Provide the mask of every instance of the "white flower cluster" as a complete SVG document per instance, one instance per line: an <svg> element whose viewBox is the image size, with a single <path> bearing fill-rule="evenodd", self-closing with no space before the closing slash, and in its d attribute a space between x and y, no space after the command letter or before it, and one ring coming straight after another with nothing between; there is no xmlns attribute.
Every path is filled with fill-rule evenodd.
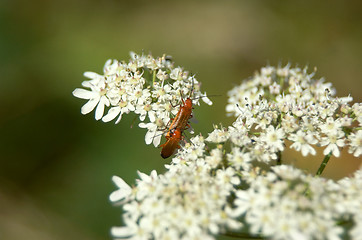
<svg viewBox="0 0 362 240"><path fill-rule="evenodd" d="M237 120L228 128L216 128L205 140L201 134L194 137L178 151L170 164L165 166L168 171L159 175L153 170L149 176L139 172L140 178L132 188L120 178L115 176L113 180L118 189L109 196L112 203L121 203L123 210L123 226L112 228L112 236L117 239L213 239L219 234L287 240L314 239L362 239L362 168L352 176L335 182L321 177L314 177L290 166L283 165L273 166L271 160L279 160L285 147L285 138L293 142L292 147L306 155L315 153L313 146L319 142L326 147L325 154L339 155L339 147L349 144L349 152L360 157L362 132L360 128L362 117L362 104L347 105L351 98L333 98L331 85L315 80L303 70L296 68L291 70L288 66L281 69L263 68L260 74L230 92L231 97L228 110L238 116Z"/></svg>
<svg viewBox="0 0 362 240"><path fill-rule="evenodd" d="M175 67L172 61L166 56L154 58L150 55L137 55L131 51L131 59L127 62L122 62L115 60L108 60L105 64L102 75L92 72L85 72L83 75L91 80L82 82L82 86L89 89L78 88L73 91L73 96L88 100L88 101L81 109L81 114L87 114L96 109L95 114L95 119L107 122L111 121L117 118L116 123L120 121L123 114L133 112L139 115L140 122L139 127L148 129L145 139L147 145L151 143L158 147L162 136L172 115L176 115L178 110L177 105L181 103L182 97L191 97L194 105L198 105L200 97L205 102L210 105L213 103L206 97L206 93L202 94L200 91L200 85L194 76L192 76L180 67ZM104 116L105 107L110 107L109 111Z"/></svg>
<svg viewBox="0 0 362 240"><path fill-rule="evenodd" d="M237 146L244 146L250 150L254 149L259 159L267 162L276 158L276 152L284 150L285 140L289 140L293 143L290 147L301 152L304 157L309 154L316 155L313 145L325 146L324 155L331 153L336 157L340 157L340 147L349 146L349 153L353 153L354 157L359 157L362 153L362 103L357 103L350 107L347 102L352 101L352 97L346 97L340 98L334 97L335 91L330 83L325 83L323 79L313 80L314 73L308 75L307 68L290 68L288 64L285 68L265 67L252 78L231 90L228 94L229 98L226 109L229 113L239 117L225 135L228 135ZM215 141L220 141L211 133L208 140Z"/></svg>
<svg viewBox="0 0 362 240"><path fill-rule="evenodd" d="M121 179L117 177L112 178L120 189L111 194L110 198L112 202L122 202L124 211L123 218L125 226L112 228L112 235L116 238L145 239L215 239L211 236L229 229L240 229L241 223L230 217L231 210L227 200L231 196L232 190L241 183L233 168L213 169L210 164L212 156L206 157L198 156L196 160L192 160L194 155L185 151L182 156L189 156L189 159L183 159L183 163L168 165L168 171L163 175L157 175L154 170L149 176L142 173L138 173L141 179L137 181L136 186L132 189ZM202 145L202 138L196 138L192 141L198 145Z"/></svg>
<svg viewBox="0 0 362 240"><path fill-rule="evenodd" d="M249 237L257 236L265 238L291 240L324 239L341 240L348 236L352 239L360 239L362 222L362 169L356 172L353 177L345 178L337 182L319 177L314 177L290 166L284 165L272 167L270 172L261 171L253 162L244 161L235 148L229 153L220 144L211 150L207 148L202 137L198 136L191 139L192 144L187 144L179 151L171 164L166 166L168 172L158 176L154 170L149 176L139 172L140 179L132 189L120 177L112 177L119 189L111 193L110 200L115 203L122 202L124 211L123 218L124 226L112 228L112 235L117 239L213 239L218 234L241 233Z"/></svg>
<svg viewBox="0 0 362 240"><path fill-rule="evenodd" d="M235 203L236 207L234 214L238 215L242 215L245 221L250 227L249 229L252 234L260 234L265 237L270 237L273 239L296 239L300 240L317 239L329 239L334 240L341 239L345 239L348 233L344 231L352 221L354 225L350 231L349 236L350 239L361 239L362 233L361 222L362 212L362 170L357 171L352 178L345 178L337 182L304 174L303 172L290 166L282 165L273 167L271 172L257 176L251 183L247 190L237 190Z"/></svg>

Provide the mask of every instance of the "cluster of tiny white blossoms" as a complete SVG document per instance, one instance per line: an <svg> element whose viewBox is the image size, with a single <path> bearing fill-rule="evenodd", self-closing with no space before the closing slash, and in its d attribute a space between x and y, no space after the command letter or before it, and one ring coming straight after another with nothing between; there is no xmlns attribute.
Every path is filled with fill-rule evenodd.
<svg viewBox="0 0 362 240"><path fill-rule="evenodd" d="M340 157L340 149L345 146L349 147L348 151L356 157L362 155L362 132L361 128L362 118L362 103L356 103L350 107L348 103L353 100L351 96L340 98L334 97L335 91L330 83L325 83L323 78L318 80L313 79L314 73L308 74L306 69L292 68L288 65L282 68L265 67L253 77L228 92L229 98L226 111L238 117L237 121L226 131L218 129L209 136L209 140L218 141L224 141L230 137L236 145L252 149L259 159L266 162L277 159L277 153L284 150L285 140L292 141L291 148L301 152L304 157L309 154L316 155L315 145L324 147L324 155L332 154L336 157Z"/></svg>
<svg viewBox="0 0 362 240"><path fill-rule="evenodd" d="M177 153L170 164L166 166L167 172L158 176L154 170L149 176L139 172L140 179L136 181L136 185L131 187L118 177L114 176L113 180L119 189L110 194L110 200L115 203L121 203L123 207L123 218L124 226L113 227L111 232L114 238L119 239L212 239L221 234L236 236L291 240L316 239L346 239L346 235L351 239L360 239L362 222L362 169L356 172L353 177L345 178L337 182L319 177L314 177L290 166L284 165L271 167L270 171L261 170L255 162L244 162L240 152L236 151L236 147L229 151L225 148L226 144L216 144L215 148L207 147L202 136L196 136Z"/></svg>
<svg viewBox="0 0 362 240"><path fill-rule="evenodd" d="M81 109L81 114L87 114L95 109L95 119L107 122L116 119L115 124L121 120L123 114L127 114L131 112L138 114L141 122L139 127L148 129L145 138L146 144L153 143L157 147L160 142L162 134L166 129L172 115L176 114L178 110L177 105L181 103L182 96L191 97L194 105L198 105L200 97L205 102L210 105L213 103L206 97L206 93L202 94L200 91L200 85L194 76L185 71L180 67L174 67L174 63L165 55L161 57L155 58L150 55L138 55L131 52L131 58L128 62L113 60L108 60L105 64L102 75L92 72L85 72L84 76L90 79L86 81L82 82L82 86L89 89L78 88L73 91L73 96L88 100L88 101ZM108 113L104 115L106 107L109 107Z"/></svg>
<svg viewBox="0 0 362 240"><path fill-rule="evenodd" d="M235 187L240 184L240 179L235 175L235 171L232 167L219 169L213 168L210 163L212 156L205 157L202 152L192 153L191 149L200 148L188 146L178 157L179 162L167 166L168 170L164 175L157 175L154 170L149 176L139 172L140 179L133 188L129 187L121 178L113 176L113 180L119 188L110 195L110 201L123 203L123 221L126 226L113 227L111 231L114 238L147 239L192 239L197 240L214 239L214 235L224 232L228 229L239 229L242 224L231 217L231 206L227 201ZM197 147L204 144L202 138L197 137L191 140Z"/></svg>
<svg viewBox="0 0 362 240"><path fill-rule="evenodd" d="M227 109L238 117L232 126L217 128L205 138L201 135L195 136L177 152L163 175L153 171L148 175L139 172L139 178L132 188L121 178L114 176L113 180L118 189L110 195L110 199L114 204L121 203L123 210L123 226L112 228L112 236L117 239L212 239L221 234L243 237L253 237L288 240L313 239L362 239L362 169L355 172L354 176L335 181L309 175L293 167L285 165L273 166L273 160L281 160L281 153L285 147L285 139L292 141L292 147L306 155L316 153L312 145L317 145L317 141L326 148L325 154L339 155L339 148L348 145L350 153L357 157L361 155L361 134L362 104L347 105L351 98L333 98L334 89L322 80L315 80L303 70L297 68L291 69L287 66L283 68L264 67L260 74L230 92L229 104Z"/></svg>
<svg viewBox="0 0 362 240"><path fill-rule="evenodd" d="M362 232L361 226L362 206L362 170L357 171L352 178L346 178L336 182L322 178L316 178L290 166L283 165L272 167L272 171L264 174L260 173L250 183L249 189L244 190L237 190L236 195L234 215L243 215L243 219L250 227L249 229L252 234L257 234L274 239L296 239L300 240L317 239L346 239L346 235L351 239L360 239ZM348 226L352 221L354 225L349 233L345 231Z"/></svg>

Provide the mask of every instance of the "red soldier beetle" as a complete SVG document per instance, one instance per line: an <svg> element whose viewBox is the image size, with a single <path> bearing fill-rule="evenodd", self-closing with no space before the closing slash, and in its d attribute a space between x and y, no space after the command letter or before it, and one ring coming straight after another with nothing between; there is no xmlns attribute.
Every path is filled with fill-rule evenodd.
<svg viewBox="0 0 362 240"><path fill-rule="evenodd" d="M161 154L162 158L167 158L171 156L174 152L176 149L180 148L179 142L181 141L183 132L186 128L191 126L188 124L189 120L192 116L192 112L193 106L192 100L189 96L185 101L182 97L182 93L181 96L182 104L180 104L180 107L178 112L175 117L170 121L172 121L168 130L168 131L165 136L166 138L166 142L159 147L162 147ZM193 91L193 89L190 93L190 96Z"/></svg>
<svg viewBox="0 0 362 240"><path fill-rule="evenodd" d="M175 150L180 148L179 142L182 140L182 132L179 128L175 128L177 129L171 130L167 133L171 135L169 136L166 136L166 142L163 144L159 146L162 147L161 154L161 155L164 159L170 157L175 151ZM171 131L171 134L170 133Z"/></svg>
<svg viewBox="0 0 362 240"><path fill-rule="evenodd" d="M192 100L189 98L187 98L185 102L182 98L182 101L183 105L180 105L180 108L177 114L172 120L171 124L168 131L166 135L166 137L169 137L171 135L171 131L175 129L180 129L181 133L185 130L186 126L190 126L188 124L189 119L192 117Z"/></svg>

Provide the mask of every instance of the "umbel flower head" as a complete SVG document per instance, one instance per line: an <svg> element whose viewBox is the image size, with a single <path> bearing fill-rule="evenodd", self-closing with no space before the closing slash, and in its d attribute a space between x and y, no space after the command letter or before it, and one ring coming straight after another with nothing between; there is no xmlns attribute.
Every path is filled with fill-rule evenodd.
<svg viewBox="0 0 362 240"><path fill-rule="evenodd" d="M158 176L154 170L149 176L139 172L140 179L136 183L131 192L120 178L114 176L114 181L120 189L116 191L112 194L110 199L116 203L120 201L124 203L123 208L124 212L123 219L125 226L112 228L112 235L116 238L145 239L213 239L212 235L226 230L224 229L237 229L241 227L241 223L231 217L231 209L227 200L231 195L232 189L240 183L240 179L236 176L233 168L217 169L212 169L206 158L199 157L196 161L189 161L185 164L173 164L168 166L168 171L164 174ZM210 174L212 170L216 170L213 176Z"/></svg>
<svg viewBox="0 0 362 240"><path fill-rule="evenodd" d="M155 58L151 55L138 55L131 51L131 59L127 62L122 62L115 60L108 60L105 64L102 75L92 72L85 72L84 76L90 79L82 83L82 86L89 89L78 88L73 91L73 96L88 100L81 110L81 114L87 114L95 109L95 119L105 122L109 122L116 119L115 123L119 123L123 115L133 112L139 115L140 122L139 127L148 129L145 138L146 144L150 144L159 145L161 138L172 115L176 115L178 110L175 106L181 103L182 96L191 97L194 105L198 105L200 98L209 105L213 103L207 98L206 93L200 93L200 85L196 78L180 67L174 67L174 63L165 55L161 57ZM107 113L105 114L106 107L110 107Z"/></svg>
<svg viewBox="0 0 362 240"><path fill-rule="evenodd" d="M330 83L325 82L324 79L313 79L314 73L308 74L306 69L292 68L288 65L282 68L268 67L262 68L255 76L229 91L229 99L226 108L228 113L238 117L229 130L228 134L236 145L251 148L261 153L260 159L267 162L276 158L276 153L284 150L285 140L292 141L291 148L301 152L303 156L316 154L315 145L324 147L324 155L332 154L336 157L340 157L340 150L345 146L349 146L349 152L358 158L362 153L362 140L361 123L362 105L358 102L351 107L348 103L353 100L351 96L341 98L335 97L335 91ZM212 135L208 139L213 139Z"/></svg>
<svg viewBox="0 0 362 240"><path fill-rule="evenodd" d="M202 137L198 136L191 139L192 144L185 145L176 155L171 164L166 165L167 172L159 175L153 170L150 175L138 172L140 179L136 180L135 186L131 187L118 177L113 177L113 181L119 188L110 195L110 200L115 203L122 203L124 225L119 227L113 227L111 232L115 239L214 239L218 235L225 235L249 237L257 236L263 238L293 240L306 239L342 239L346 236L357 240L361 233L362 219L362 169L358 171L351 177L343 179L337 182L319 177L314 177L290 166L282 165L271 167L268 171L262 170L257 166L256 161L251 161L250 152L242 152L235 147L231 152L219 144L212 148L207 148ZM225 143L231 143L229 138ZM344 226L353 226L348 229Z"/></svg>
<svg viewBox="0 0 362 240"><path fill-rule="evenodd" d="M290 166L280 165L271 168L271 171L265 173L261 172L250 183L248 189L237 191L234 203L236 207L233 212L237 216L242 216L243 220L250 226L249 231L254 234L261 234L265 237L269 237L273 239L346 239L342 236L347 236L353 239L359 239L361 233L362 201L362 169L356 172L353 177L343 179L337 182L321 178L316 178ZM345 231L346 225L351 222L355 222L349 235ZM245 178L250 178L246 173Z"/></svg>
<svg viewBox="0 0 362 240"><path fill-rule="evenodd" d="M180 148L162 175L153 171L148 175L138 171L139 178L132 187L117 175L112 178L117 188L110 196L110 202L123 206L123 225L110 230L115 239L212 239L219 235L247 238L252 237L289 240L326 239L362 239L362 169L343 179L335 181L313 176L291 166L283 165L281 157L287 139L292 142L291 147L305 156L316 153L315 146L323 146L325 156L339 156L341 147L348 146L348 152L359 158L362 152L362 105L358 103L350 106L351 97L337 98L331 83L325 83L323 79L313 79L314 73L308 74L306 69L286 67L266 67L254 76L230 91L227 112L237 117L230 127L216 127L205 139L200 133ZM206 96L200 92L197 80L179 67L175 68L168 57L154 58L150 55L137 55L132 52L130 62L107 61L103 75L88 72L84 75L91 79L81 84L90 90L76 89L72 94L89 101L81 108L84 115L95 109L95 117L106 122L116 119L116 123L120 121L123 114L133 112L139 115L140 127L147 128L146 143L159 143L155 136L161 136L169 120L179 110L173 106L180 103L181 95L194 97L193 104L198 104L198 96ZM209 99L202 97L208 104ZM104 115L106 106L109 111Z"/></svg>

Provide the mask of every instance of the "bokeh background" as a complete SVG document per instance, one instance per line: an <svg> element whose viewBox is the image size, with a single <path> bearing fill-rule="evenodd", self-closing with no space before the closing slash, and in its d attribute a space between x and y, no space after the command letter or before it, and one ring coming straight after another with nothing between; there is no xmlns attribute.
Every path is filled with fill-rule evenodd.
<svg viewBox="0 0 362 240"><path fill-rule="evenodd" d="M211 130L213 124L222 123L225 127L234 120L224 115L228 91L266 64L276 65L290 62L295 66L318 67L317 77L324 77L336 87L338 96L352 95L357 103L361 101L362 49L362 5L360 1L124 1L108 0L104 1L68 0L59 1L37 0L32 1L2 0L0 4L0 167L0 239L71 239L110 239L109 228L120 223L120 209L112 206L108 201L108 196L115 188L111 181L111 175L120 175L131 185L137 176L136 169L148 174L153 168L161 172L166 161L159 157L159 149L144 144L144 129L130 127L135 116L127 116L117 125L95 121L93 113L86 116L80 115L80 108L85 102L72 96L71 92L82 84L84 71L93 71L101 73L105 61L110 58L129 60L129 51L151 53L156 57L165 53L171 55L177 64L194 73L208 94L222 95L212 99L215 104L211 107L203 105L194 111L199 123L193 125L195 130L205 134ZM351 173L361 164L361 159L351 158L345 151L341 158L332 158L322 176L338 179ZM300 154L291 154L287 159L293 164L315 173L321 161L321 157L299 162Z"/></svg>

